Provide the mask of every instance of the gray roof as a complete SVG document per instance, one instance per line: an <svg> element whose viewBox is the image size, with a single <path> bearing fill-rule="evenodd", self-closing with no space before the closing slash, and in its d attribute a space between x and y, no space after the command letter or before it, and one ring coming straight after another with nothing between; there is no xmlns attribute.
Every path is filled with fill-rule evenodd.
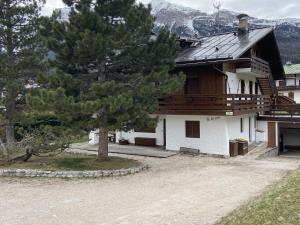
<svg viewBox="0 0 300 225"><path fill-rule="evenodd" d="M182 64L190 62L203 62L221 60L236 59L240 57L249 49L255 44L274 30L271 28L264 28L260 29L250 30L247 35L240 36L236 33L229 33L212 36L200 38L201 42L195 47L190 48L183 51L176 59L176 64Z"/></svg>

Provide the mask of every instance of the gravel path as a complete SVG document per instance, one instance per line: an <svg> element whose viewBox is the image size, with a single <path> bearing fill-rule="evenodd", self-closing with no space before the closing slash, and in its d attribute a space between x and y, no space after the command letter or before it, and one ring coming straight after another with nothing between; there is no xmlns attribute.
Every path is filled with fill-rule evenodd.
<svg viewBox="0 0 300 225"><path fill-rule="evenodd" d="M213 224L222 217L262 192L271 184L277 181L289 171L298 168L300 160L278 158L262 160L251 160L246 158L226 159L220 159L183 156L178 155L169 158L161 159L130 156L151 166L150 170L131 176L124 177L82 180L38 179L24 179L0 178L0 225L7 225L195 225Z"/></svg>

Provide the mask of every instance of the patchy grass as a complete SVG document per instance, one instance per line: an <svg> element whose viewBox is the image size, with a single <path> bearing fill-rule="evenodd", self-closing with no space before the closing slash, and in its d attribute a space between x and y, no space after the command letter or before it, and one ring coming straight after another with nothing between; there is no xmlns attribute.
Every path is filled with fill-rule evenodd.
<svg viewBox="0 0 300 225"><path fill-rule="evenodd" d="M77 137L75 137L71 139L71 143L79 143L88 142L89 141L89 137L87 132L86 134L81 135Z"/></svg>
<svg viewBox="0 0 300 225"><path fill-rule="evenodd" d="M296 225L300 224L300 168L296 171L291 173L278 184L273 187L273 189L257 199L250 202L250 203L243 207L234 211L233 213L223 219L218 225Z"/></svg>
<svg viewBox="0 0 300 225"><path fill-rule="evenodd" d="M117 157L110 157L106 160L98 161L95 156L90 156L78 154L72 154L64 153L59 155L45 158L43 157L32 157L28 162L14 163L0 163L0 169L8 168L29 169L36 169L56 171L57 170L71 170L75 171L90 170L109 170L134 167L138 165L137 161L130 159L121 158Z"/></svg>
<svg viewBox="0 0 300 225"><path fill-rule="evenodd" d="M88 142L89 140L89 132L87 132L83 130L72 130L72 133L68 136L70 137L70 141L71 145L73 143L77 143Z"/></svg>

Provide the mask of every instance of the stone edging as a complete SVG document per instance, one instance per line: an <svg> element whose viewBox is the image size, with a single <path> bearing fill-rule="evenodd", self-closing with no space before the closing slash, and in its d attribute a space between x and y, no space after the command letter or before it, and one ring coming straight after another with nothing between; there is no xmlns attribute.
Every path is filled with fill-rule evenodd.
<svg viewBox="0 0 300 225"><path fill-rule="evenodd" d="M89 178L110 177L123 176L138 173L148 168L144 165L140 163L140 165L136 167L126 169L110 170L106 170L84 171L45 171L41 170L25 169L1 169L0 172L0 177L37 177L58 178Z"/></svg>

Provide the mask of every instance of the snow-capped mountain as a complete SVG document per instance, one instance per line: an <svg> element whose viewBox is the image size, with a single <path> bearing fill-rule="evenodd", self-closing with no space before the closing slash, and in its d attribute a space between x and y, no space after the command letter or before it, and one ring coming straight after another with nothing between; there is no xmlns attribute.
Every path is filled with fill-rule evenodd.
<svg viewBox="0 0 300 225"><path fill-rule="evenodd" d="M202 11L170 3L165 0L152 0L150 3L152 7L152 13L155 18L155 31L158 31L162 28L166 28L182 37L199 37L219 33L230 32L237 29L238 20L237 20L236 16L241 13L227 10L222 10L218 13L209 14ZM287 61L300 62L300 19L294 18L271 20L252 17L250 16L249 20L250 28L273 27L277 36L282 56L284 62Z"/></svg>
<svg viewBox="0 0 300 225"><path fill-rule="evenodd" d="M240 13L226 10L221 10L219 13L209 14L196 9L194 9L170 3L165 0L152 0L150 3L152 7L152 12L156 19L156 26L159 28L166 27L175 32L179 35L189 36L194 35L200 35L217 32L217 31L211 28L211 32L208 32L207 26L212 28L217 26L216 25L225 27L230 28L234 27L238 22L236 16ZM250 25L255 27L262 26L272 26L274 27L282 25L287 25L291 26L300 27L300 19L293 18L274 20L261 19L250 17L249 21Z"/></svg>
<svg viewBox="0 0 300 225"><path fill-rule="evenodd" d="M214 13L210 14L199 10L170 3L165 0L153 0L150 2L152 9L152 13L155 18L155 31L158 31L162 28L166 28L182 37L199 37L219 33L230 32L237 29L238 21L236 17L241 12L235 12L223 9L218 13ZM300 63L300 19L296 18L292 18L273 20L250 17L249 20L250 28L274 27L276 35L278 40L283 62L290 61ZM70 9L66 8L61 8L61 20L67 20Z"/></svg>

